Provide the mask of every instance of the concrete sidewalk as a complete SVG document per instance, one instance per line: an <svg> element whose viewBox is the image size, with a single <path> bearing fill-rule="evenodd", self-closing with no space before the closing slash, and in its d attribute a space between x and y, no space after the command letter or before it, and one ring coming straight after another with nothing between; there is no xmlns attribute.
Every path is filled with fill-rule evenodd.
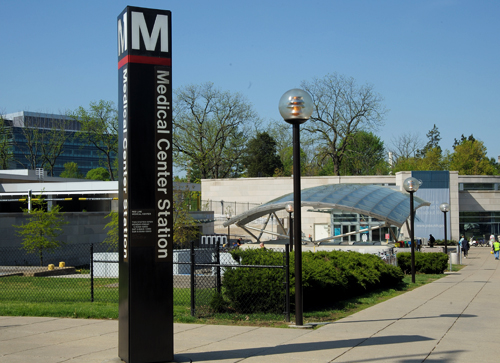
<svg viewBox="0 0 500 363"><path fill-rule="evenodd" d="M489 248L471 248L468 259L464 260L467 267L442 279L315 330L306 330L187 324L175 324L174 331L175 360L181 362L373 362L500 362L496 348L500 342L500 330L496 326L500 320L500 282L499 261L494 260ZM29 317L0 317L0 363L54 363L58 362L85 363L117 361L117 321L68 319Z"/></svg>

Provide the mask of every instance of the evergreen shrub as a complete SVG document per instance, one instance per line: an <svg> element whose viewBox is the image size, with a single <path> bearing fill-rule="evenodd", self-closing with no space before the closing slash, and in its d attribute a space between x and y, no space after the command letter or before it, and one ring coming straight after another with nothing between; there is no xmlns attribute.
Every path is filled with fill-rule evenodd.
<svg viewBox="0 0 500 363"><path fill-rule="evenodd" d="M330 305L335 302L381 288L394 287L401 283L404 275L399 267L386 264L378 256L354 252L332 251L322 251L318 252L307 252L302 254L303 267L302 271L304 310ZM282 312L284 300L283 289L284 276L282 269L266 269L233 268L225 270L224 277L225 297L229 302L229 306L239 312L260 311L275 311ZM283 253L270 250L254 249L236 250L232 252L233 258L246 265L283 265ZM292 306L294 301L295 287L294 254L290 254L290 299ZM253 302L249 307L249 300Z"/></svg>
<svg viewBox="0 0 500 363"><path fill-rule="evenodd" d="M442 252L431 252L427 253L419 252L415 252L415 271L419 273L428 274L441 274L447 269L448 263L448 255ZM411 274L411 252L401 252L397 254L398 265L405 274Z"/></svg>
<svg viewBox="0 0 500 363"><path fill-rule="evenodd" d="M223 285L225 289L224 297L228 300L230 308L240 313L265 312L271 312L282 313L284 310L284 270L276 268L227 268L224 273ZM230 252L234 259L244 265L269 265L284 266L284 253L265 249L237 249Z"/></svg>
<svg viewBox="0 0 500 363"><path fill-rule="evenodd" d="M440 246L444 246L445 244L445 243L444 239L436 239L435 244L436 245ZM455 240L447 240L446 244L449 246L455 246L459 243Z"/></svg>

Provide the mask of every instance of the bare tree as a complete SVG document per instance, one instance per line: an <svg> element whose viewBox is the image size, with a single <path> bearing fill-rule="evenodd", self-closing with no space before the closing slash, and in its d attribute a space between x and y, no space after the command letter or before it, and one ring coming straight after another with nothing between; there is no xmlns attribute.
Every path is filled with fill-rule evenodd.
<svg viewBox="0 0 500 363"><path fill-rule="evenodd" d="M358 86L354 79L335 74L330 74L320 79L316 78L309 82L303 81L301 85L303 89L310 93L313 99L314 107L313 114L308 123L304 124L304 130L312 134L317 143L318 157L319 162L323 162L325 158L331 158L334 168L334 175L339 175L341 163L344 157L346 148L355 133L362 130L374 130L383 124L383 116L387 111L382 104L383 98L374 91L373 86L369 85Z"/></svg>
<svg viewBox="0 0 500 363"><path fill-rule="evenodd" d="M176 166L184 170L189 170L201 178L222 178L239 176L243 170L241 160L245 151L245 145L251 134L252 124L258 120L258 116L249 102L239 93L234 94L216 89L212 83L208 83L201 85L191 85L178 89L175 93L175 105L173 119L173 137L174 151L176 155Z"/></svg>
<svg viewBox="0 0 500 363"><path fill-rule="evenodd" d="M64 145L68 137L66 130L66 126L68 121L64 120L52 120L52 124L50 130L45 130L41 134L42 140L41 147L42 157L47 165L49 166L49 175L54 176L54 170L57 160L64 150Z"/></svg>
<svg viewBox="0 0 500 363"><path fill-rule="evenodd" d="M0 114L0 168L5 170L9 168L9 164L13 159L13 152L11 143L12 133L12 129L11 125L9 125L8 121L4 120Z"/></svg>
<svg viewBox="0 0 500 363"><path fill-rule="evenodd" d="M393 159L394 163L397 163L399 160L413 158L411 157L416 157L419 152L424 146L424 142L420 138L420 136L416 133L409 132L400 135L391 139L391 146L388 148L391 153L392 151Z"/></svg>
<svg viewBox="0 0 500 363"><path fill-rule="evenodd" d="M42 150L42 141L39 118L36 117L29 120L25 120L25 124L20 126L21 133L23 140L16 139L14 142L16 145L17 149L21 150L27 162L20 160L15 160L23 165L26 165L28 169L34 170L38 167L43 168L45 161L42 155L41 148Z"/></svg>

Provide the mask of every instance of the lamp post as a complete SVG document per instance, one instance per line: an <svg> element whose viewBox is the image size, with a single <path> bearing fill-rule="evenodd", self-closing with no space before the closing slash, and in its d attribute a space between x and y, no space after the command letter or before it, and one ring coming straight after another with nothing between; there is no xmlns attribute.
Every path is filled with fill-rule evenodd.
<svg viewBox="0 0 500 363"><path fill-rule="evenodd" d="M230 240L230 226L228 223L227 243L227 246L228 248L231 247ZM226 217L228 221L231 219L231 215L229 214L227 214Z"/></svg>
<svg viewBox="0 0 500 363"><path fill-rule="evenodd" d="M293 184L294 206L294 217L295 221L294 225L295 269L295 323L298 327L303 325L302 269L301 229L301 209L300 166L300 125L308 120L312 114L313 110L313 103L312 98L306 91L299 89L291 89L283 94L279 102L279 111L284 120L288 123L293 125Z"/></svg>
<svg viewBox="0 0 500 363"><path fill-rule="evenodd" d="M411 225L410 223L411 228L410 232L411 248L411 261L412 279L412 283L415 283L415 252L414 229L414 216L415 218L414 209L413 194L417 191L420 185L420 181L415 178L411 177L404 180L403 186L406 191L410 193L410 219Z"/></svg>
<svg viewBox="0 0 500 363"><path fill-rule="evenodd" d="M448 203L441 203L439 207L442 212L443 212L444 216L444 239L445 249L445 253L448 253L447 246L447 219L446 214L449 210L450 207Z"/></svg>
<svg viewBox="0 0 500 363"><path fill-rule="evenodd" d="M286 210L289 214L289 236L290 246L290 250L293 251L293 221L292 214L294 210L293 204L289 204L286 206Z"/></svg>

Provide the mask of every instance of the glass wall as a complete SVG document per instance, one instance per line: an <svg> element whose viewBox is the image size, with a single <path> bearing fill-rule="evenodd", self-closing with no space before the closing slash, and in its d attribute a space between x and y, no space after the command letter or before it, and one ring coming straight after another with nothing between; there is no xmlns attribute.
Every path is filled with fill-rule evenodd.
<svg viewBox="0 0 500 363"><path fill-rule="evenodd" d="M488 241L490 234L499 235L500 233L500 212L460 212L459 220L460 226L460 234L464 234L468 239L473 236L477 240L484 239Z"/></svg>
<svg viewBox="0 0 500 363"><path fill-rule="evenodd" d="M344 213L340 212L331 212L331 226L333 226L332 231L334 236L358 231L369 228L385 225L385 222L372 217L354 213ZM389 240L394 241L393 235L390 232L389 227L381 227L381 228L354 234L346 236L333 240L333 242L382 242L386 242L386 234L390 235ZM394 235L398 236L398 227L391 227Z"/></svg>

